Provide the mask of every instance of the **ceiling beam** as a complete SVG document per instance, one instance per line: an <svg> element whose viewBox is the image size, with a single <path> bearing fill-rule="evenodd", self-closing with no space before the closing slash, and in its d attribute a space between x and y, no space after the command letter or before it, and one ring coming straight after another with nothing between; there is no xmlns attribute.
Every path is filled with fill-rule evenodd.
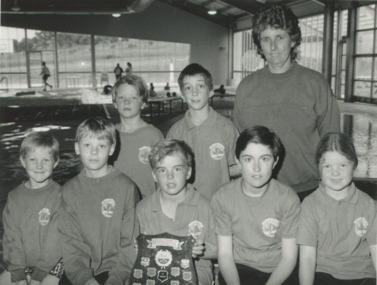
<svg viewBox="0 0 377 285"><path fill-rule="evenodd" d="M208 8L204 8L200 5L196 5L188 1L187 0L184 4L182 1L178 0L157 0L159 1L170 5L179 9L183 10L187 12L203 18L207 20L227 28L229 27L229 17L224 15L219 14L219 13L215 15L209 15L207 12Z"/></svg>
<svg viewBox="0 0 377 285"><path fill-rule="evenodd" d="M244 11L249 14L254 15L256 11L257 11L263 7L265 6L265 5L255 0L223 0L221 1L229 5Z"/></svg>

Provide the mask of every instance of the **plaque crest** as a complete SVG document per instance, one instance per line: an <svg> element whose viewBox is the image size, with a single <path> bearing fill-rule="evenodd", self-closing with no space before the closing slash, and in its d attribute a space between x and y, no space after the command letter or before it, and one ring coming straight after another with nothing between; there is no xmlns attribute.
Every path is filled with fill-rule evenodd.
<svg viewBox="0 0 377 285"><path fill-rule="evenodd" d="M156 268L148 268L147 271L147 276L150 277L155 277L157 273Z"/></svg>
<svg viewBox="0 0 377 285"><path fill-rule="evenodd" d="M168 271L164 270L159 270L157 274L157 279L162 282L163 282L167 281L169 276Z"/></svg>
<svg viewBox="0 0 377 285"><path fill-rule="evenodd" d="M188 259L182 259L181 262L180 266L185 269L188 268L189 268L190 264L190 260Z"/></svg>
<svg viewBox="0 0 377 285"><path fill-rule="evenodd" d="M175 277L179 276L180 274L180 268L178 267L172 267L171 270L171 275Z"/></svg>
<svg viewBox="0 0 377 285"><path fill-rule="evenodd" d="M183 272L183 280L188 281L190 281L192 278L192 272L188 271L184 271L186 272Z"/></svg>
<svg viewBox="0 0 377 285"><path fill-rule="evenodd" d="M145 266L145 267L149 266L150 262L150 258L146 257L141 257L141 265Z"/></svg>
<svg viewBox="0 0 377 285"><path fill-rule="evenodd" d="M168 250L159 250L156 255L155 260L157 264L158 265L163 268L164 268L170 265L172 261L172 257L173 259L171 252Z"/></svg>
<svg viewBox="0 0 377 285"><path fill-rule="evenodd" d="M136 269L135 271L134 269L133 276L138 279L139 279L143 277L143 271L141 270Z"/></svg>
<svg viewBox="0 0 377 285"><path fill-rule="evenodd" d="M177 236L166 233L156 235L150 235L140 234L137 239L138 251L138 255L130 276L129 284L136 285L136 284L145 285L198 285L196 273L192 259L192 249L195 243L195 239L192 235L184 236ZM191 228L191 232L195 235L200 229L200 225L194 222Z"/></svg>

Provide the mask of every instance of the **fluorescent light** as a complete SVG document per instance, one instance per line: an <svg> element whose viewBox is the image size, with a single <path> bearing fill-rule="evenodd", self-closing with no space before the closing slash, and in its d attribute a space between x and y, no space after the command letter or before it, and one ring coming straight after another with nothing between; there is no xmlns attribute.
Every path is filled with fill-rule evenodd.
<svg viewBox="0 0 377 285"><path fill-rule="evenodd" d="M112 14L112 16L116 18L117 18L121 16L121 14L117 13Z"/></svg>
<svg viewBox="0 0 377 285"><path fill-rule="evenodd" d="M207 14L208 13L210 15L216 15L217 13L217 11L215 10L208 10Z"/></svg>

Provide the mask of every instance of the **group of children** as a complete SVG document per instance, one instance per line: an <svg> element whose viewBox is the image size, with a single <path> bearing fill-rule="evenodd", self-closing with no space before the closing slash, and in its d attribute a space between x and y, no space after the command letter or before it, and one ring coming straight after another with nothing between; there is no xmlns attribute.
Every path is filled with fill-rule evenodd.
<svg viewBox="0 0 377 285"><path fill-rule="evenodd" d="M196 241L192 251L199 284L204 285L212 284L214 279L212 263L219 262L219 284L332 284L375 284L376 273L377 225L375 201L366 194L357 189L352 181L353 171L357 165L357 158L352 142L346 135L339 133L328 134L318 145L316 158L321 179L320 187L301 203L295 191L271 177L282 154L283 147L276 133L263 126L255 126L239 134L233 123L213 110L208 103L213 87L211 74L199 64L190 64L181 73L178 80L182 95L187 102L188 110L183 118L172 126L165 141L160 131L142 120L141 113L147 102L147 86L139 76L131 75L120 78L113 88L113 100L122 121L116 126L102 118L88 118L77 127L75 151L80 157L83 167L81 172L61 187L50 178L59 161L59 144L49 133L32 133L25 138L21 145L20 160L30 179L9 193L3 217L5 231L3 240L4 260L8 267L0 276L0 284L39 285L61 284L66 277L72 285L110 285L127 284L136 255L135 240L140 233L153 235L167 232L174 235L185 236L191 235Z"/></svg>

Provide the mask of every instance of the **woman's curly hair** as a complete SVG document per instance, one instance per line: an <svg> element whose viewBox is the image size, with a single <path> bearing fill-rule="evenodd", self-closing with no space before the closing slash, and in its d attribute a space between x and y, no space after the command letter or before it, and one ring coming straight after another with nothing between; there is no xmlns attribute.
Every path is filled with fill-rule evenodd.
<svg viewBox="0 0 377 285"><path fill-rule="evenodd" d="M260 41L260 34L265 30L270 27L276 29L283 29L287 31L290 36L291 40L295 43L291 50L291 60L296 60L298 53L297 49L300 44L302 39L301 35L301 31L299 25L299 21L297 17L290 8L283 4L275 4L273 5L269 5L261 9L257 13L253 18L252 23L252 32L253 40L257 47L258 53L263 57L261 58L266 59L262 51Z"/></svg>

